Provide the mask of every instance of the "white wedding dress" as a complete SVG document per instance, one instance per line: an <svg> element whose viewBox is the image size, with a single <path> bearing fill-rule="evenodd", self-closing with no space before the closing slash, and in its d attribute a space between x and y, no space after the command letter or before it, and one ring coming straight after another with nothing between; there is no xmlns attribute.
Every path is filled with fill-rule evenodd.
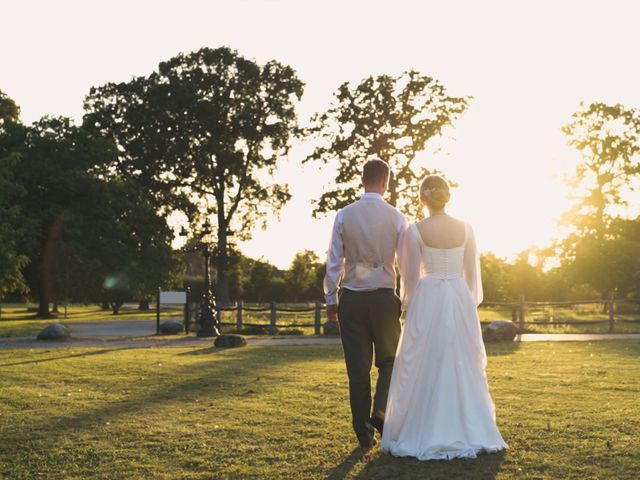
<svg viewBox="0 0 640 480"><path fill-rule="evenodd" d="M425 246L416 225L411 225L405 233L399 255L400 270L403 282L403 298L408 306L406 317L395 360L389 393L381 447L381 451L397 456L411 456L422 460L464 458L475 458L479 452L494 452L508 448L496 426L494 405L490 396L485 372L486 355L476 306L483 300L478 253L472 228L465 222L465 242L457 248L439 249Z"/></svg>

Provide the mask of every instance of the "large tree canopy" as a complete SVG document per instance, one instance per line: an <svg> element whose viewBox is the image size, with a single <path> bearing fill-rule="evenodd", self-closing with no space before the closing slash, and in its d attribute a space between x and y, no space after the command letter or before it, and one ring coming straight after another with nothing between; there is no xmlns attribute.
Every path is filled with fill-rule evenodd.
<svg viewBox="0 0 640 480"><path fill-rule="evenodd" d="M640 152L640 114L637 110L625 108L622 104L610 105L602 103L593 103L588 106L581 105L580 109L573 114L573 120L561 129L567 136L568 143L579 151L582 157L582 162L578 164L570 184L575 189L577 201L572 210L565 215L565 223L569 223L575 227L579 234L593 235L602 240L612 217L607 210L609 206L624 205L628 204L622 195L632 177L640 173L640 160L637 156Z"/></svg>
<svg viewBox="0 0 640 480"><path fill-rule="evenodd" d="M19 251L31 260L24 270L29 289L39 300L39 316L48 316L50 299L55 298L54 292L58 270L56 266L63 252L57 252L62 237L67 237L65 225L71 225L74 229L82 226L76 222L78 209L94 206L93 198L87 195L94 187L88 171L99 158L95 155L97 150L108 147L105 141L100 141L97 148L88 136L76 128L65 118L47 117L29 127L16 123L10 125L0 139L0 154L14 154L20 157L19 168L14 169L14 181L26 192L17 203L20 209L23 234L19 243ZM75 250L69 261L83 250ZM85 225L84 232L89 232L93 226ZM108 149L104 153L110 155Z"/></svg>
<svg viewBox="0 0 640 480"><path fill-rule="evenodd" d="M24 195L24 191L15 182L15 171L19 163L19 155L14 152L0 152L0 298L3 293L22 290L26 288L21 270L26 265L28 258L17 253L17 245L21 232L20 225L20 210L17 204L19 198ZM13 130L19 117L19 108L13 100L0 90L0 144L8 138L9 132Z"/></svg>
<svg viewBox="0 0 640 480"><path fill-rule="evenodd" d="M575 283L587 284L600 293L605 299L608 292L616 291L618 296L637 296L640 292L640 217L635 219L614 218L608 227L606 238L600 239L594 236L587 236L581 237L576 241L570 261L566 262L564 272L566 277Z"/></svg>
<svg viewBox="0 0 640 480"><path fill-rule="evenodd" d="M30 126L12 123L0 137L0 156L11 155L19 157L19 166L13 170L13 181L25 193L14 200L20 211L21 238L17 246L18 252L31 260L23 269L28 287L39 301L39 316L48 316L50 301L99 301L105 293L125 290L119 285L126 283L128 295L152 293L159 284L166 282L175 263L171 261L171 233L164 218L158 217L156 211L139 193L139 189L122 180L105 181L96 173L95 165L110 164L116 156L115 147L109 142L73 125L68 118L46 117ZM113 299L114 306L123 299Z"/></svg>
<svg viewBox="0 0 640 480"><path fill-rule="evenodd" d="M248 238L255 223L264 219L268 211L277 212L290 197L287 186L273 182L269 177L275 170L279 159L288 152L290 135L296 126L295 101L302 96L303 84L292 69L273 60L261 66L227 48L205 49L180 55L160 64L158 71L125 83L105 85L91 90L85 101L85 125L114 140L120 151L118 158L105 173L136 179L153 193L159 205L179 209L190 215L193 224L200 223L199 215L216 215L216 239L217 295L223 303L228 302L228 232L231 227L239 238Z"/></svg>
<svg viewBox="0 0 640 480"><path fill-rule="evenodd" d="M609 105L602 103L593 103L588 106L582 106L573 116L573 120L562 129L567 136L568 143L579 151L582 157L570 182L576 201L572 209L563 216L562 223L572 227L573 231L554 246L555 252L562 259L565 275L573 281L586 284L599 291L605 298L609 291L616 289L621 293L631 293L634 283L633 279L640 274L640 266L636 260L639 245L637 234L638 219L628 220L616 216L612 207L627 206L625 195L631 189L632 181L640 172L640 115L637 110L627 108L622 105Z"/></svg>
<svg viewBox="0 0 640 480"><path fill-rule="evenodd" d="M20 221L20 209L18 205L18 199L24 195L24 191L20 186L15 184L15 170L19 163L19 155L14 154L4 157L0 156L0 298L4 292L24 291L26 287L22 273L22 269L28 262L27 257L18 253L18 242L21 234Z"/></svg>
<svg viewBox="0 0 640 480"><path fill-rule="evenodd" d="M324 193L315 205L314 215L339 209L357 199L359 189L358 180L363 162L371 158L378 158L389 163L392 171L388 196L389 202L415 217L420 209L416 188L418 179L431 172L426 168L415 164L417 154L426 149L428 141L440 135L445 127L451 125L467 108L470 97L453 97L448 95L444 86L434 79L414 71L409 71L398 77L384 75L366 78L356 87L344 82L335 93L335 102L327 111L315 116L308 134L320 137L321 143L305 161L318 160L326 163L334 161L338 163L334 189Z"/></svg>

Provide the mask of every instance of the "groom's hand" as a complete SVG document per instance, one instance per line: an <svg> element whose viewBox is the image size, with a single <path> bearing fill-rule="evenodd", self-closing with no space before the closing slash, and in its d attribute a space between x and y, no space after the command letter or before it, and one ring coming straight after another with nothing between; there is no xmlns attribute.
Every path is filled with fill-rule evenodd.
<svg viewBox="0 0 640 480"><path fill-rule="evenodd" d="M328 321L335 324L339 324L338 313L338 306L339 305L336 304L332 305L327 305L326 308L326 313Z"/></svg>

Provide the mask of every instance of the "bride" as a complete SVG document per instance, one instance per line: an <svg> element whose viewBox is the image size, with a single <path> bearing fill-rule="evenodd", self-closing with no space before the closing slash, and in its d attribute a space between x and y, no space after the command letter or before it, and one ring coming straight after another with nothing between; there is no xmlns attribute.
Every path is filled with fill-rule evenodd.
<svg viewBox="0 0 640 480"><path fill-rule="evenodd" d="M508 448L496 426L494 405L490 396L485 371L486 357L477 310L483 296L477 248L471 226L446 214L444 208L450 197L449 186L444 178L433 174L425 178L420 186L420 199L429 209L429 217L409 227L404 236L399 257L400 270L403 282L403 302L408 308L393 370L382 437L381 451L397 456L412 456L422 460L464 458L475 458L479 452L494 452Z"/></svg>

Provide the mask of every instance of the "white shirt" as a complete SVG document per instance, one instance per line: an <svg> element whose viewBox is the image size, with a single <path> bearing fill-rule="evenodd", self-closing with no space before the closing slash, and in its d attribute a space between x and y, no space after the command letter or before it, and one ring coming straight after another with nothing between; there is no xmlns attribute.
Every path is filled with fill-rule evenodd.
<svg viewBox="0 0 640 480"><path fill-rule="evenodd" d="M341 281L341 287L356 291L369 291L381 288L396 288L396 275L394 264L403 232L408 228L404 215L383 200L379 193L367 192L359 200L345 207L338 212L334 224L328 253L324 286L325 299L328 305L338 304L338 289Z"/></svg>

